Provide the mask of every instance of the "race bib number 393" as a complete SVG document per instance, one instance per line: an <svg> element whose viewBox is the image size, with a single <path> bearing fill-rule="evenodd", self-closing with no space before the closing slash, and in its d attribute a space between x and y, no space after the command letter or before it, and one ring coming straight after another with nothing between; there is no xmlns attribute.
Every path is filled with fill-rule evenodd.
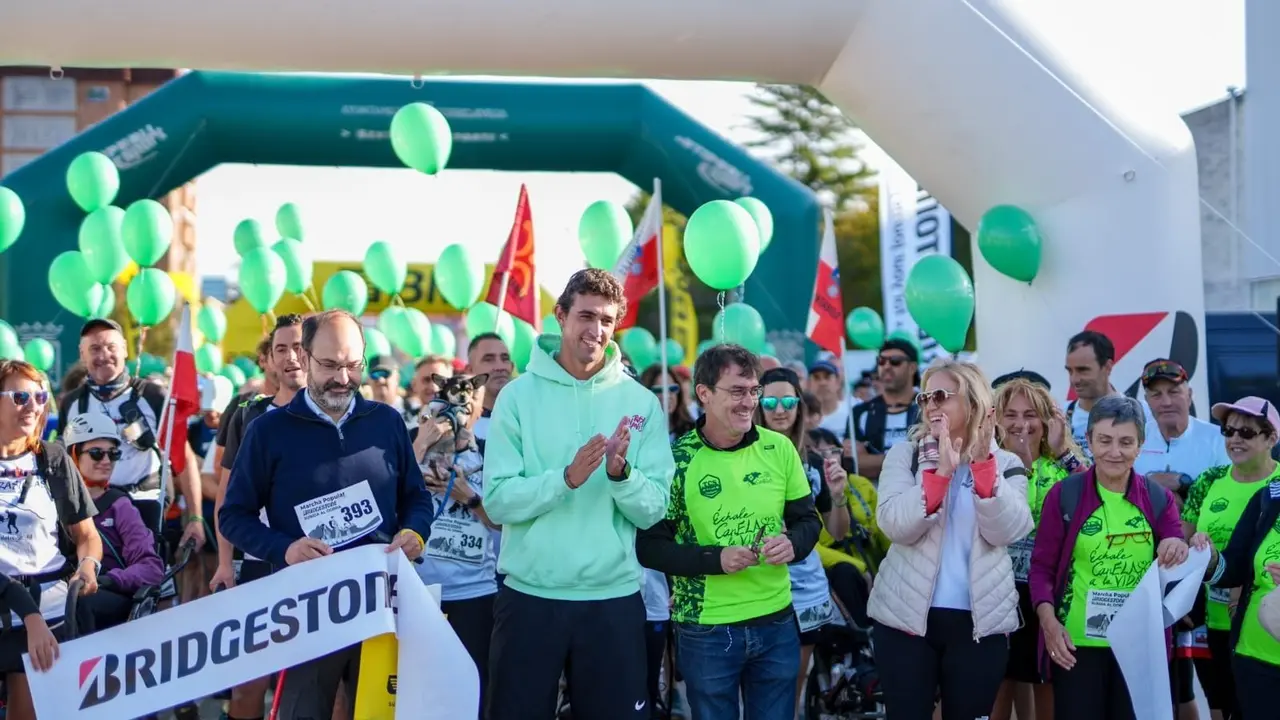
<svg viewBox="0 0 1280 720"><path fill-rule="evenodd" d="M367 480L295 506L295 511L302 529L307 537L320 540L335 548L348 544L373 532L382 524L382 518L368 481Z"/></svg>

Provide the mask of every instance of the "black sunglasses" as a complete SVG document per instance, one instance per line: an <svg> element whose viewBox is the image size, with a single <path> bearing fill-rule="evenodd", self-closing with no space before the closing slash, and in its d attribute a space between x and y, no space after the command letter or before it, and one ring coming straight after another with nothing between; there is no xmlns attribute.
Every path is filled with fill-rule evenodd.
<svg viewBox="0 0 1280 720"><path fill-rule="evenodd" d="M793 396L785 397L765 397L760 400L760 405L763 410L769 412L775 411L779 405L786 411L794 410L798 404L800 398Z"/></svg>
<svg viewBox="0 0 1280 720"><path fill-rule="evenodd" d="M1245 427L1239 427L1221 426L1221 434L1225 437L1229 438L1238 436L1245 440L1251 440L1259 436L1263 435L1263 432L1253 428Z"/></svg>
<svg viewBox="0 0 1280 720"><path fill-rule="evenodd" d="M117 448L108 449L98 448L90 448L84 452L89 458L95 462L99 462L104 459L108 459L112 462L118 462L122 455L121 450Z"/></svg>
<svg viewBox="0 0 1280 720"><path fill-rule="evenodd" d="M673 384L667 385L650 386L650 390L656 395L662 395L664 391L673 395L677 395L680 390L680 386Z"/></svg>
<svg viewBox="0 0 1280 720"><path fill-rule="evenodd" d="M370 370L369 375L372 380L384 380L389 378L391 374L390 370L383 368Z"/></svg>
<svg viewBox="0 0 1280 720"><path fill-rule="evenodd" d="M908 358L897 356L886 356L880 355L877 361L879 366L889 365L893 367L899 367L908 362Z"/></svg>
<svg viewBox="0 0 1280 720"><path fill-rule="evenodd" d="M34 399L37 405L43 405L47 403L49 396L48 391L37 391L33 393L28 391L2 391L0 395L6 395L10 397L15 406L22 407L26 406Z"/></svg>

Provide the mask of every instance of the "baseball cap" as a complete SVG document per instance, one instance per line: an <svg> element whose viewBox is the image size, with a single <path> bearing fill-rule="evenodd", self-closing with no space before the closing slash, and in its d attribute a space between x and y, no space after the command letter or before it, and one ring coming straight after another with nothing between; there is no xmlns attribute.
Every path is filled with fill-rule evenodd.
<svg viewBox="0 0 1280 720"><path fill-rule="evenodd" d="M818 372L824 372L836 376L840 375L840 371L836 364L829 360L824 359L814 362L808 369L808 373L811 375Z"/></svg>
<svg viewBox="0 0 1280 720"><path fill-rule="evenodd" d="M390 376L399 370L399 366L395 361L393 357L385 355L378 355L371 358L368 367L368 371L370 379L384 379Z"/></svg>
<svg viewBox="0 0 1280 720"><path fill-rule="evenodd" d="M1211 409L1211 416L1220 423L1224 423L1227 416L1233 412L1239 413L1268 421L1273 428L1280 429L1280 414L1273 403L1263 398L1255 396L1247 396L1233 403L1218 403L1213 405Z"/></svg>
<svg viewBox="0 0 1280 720"><path fill-rule="evenodd" d="M1042 386L1047 390L1052 390L1049 381L1043 376L1037 372L1024 369L1020 369L997 377L992 383L992 388L997 389L1006 384L1016 379L1021 379L1034 384L1038 384Z"/></svg>
<svg viewBox="0 0 1280 720"><path fill-rule="evenodd" d="M884 341L880 349L880 353L886 350L897 350L903 352L911 362L919 362L919 357L918 350L914 344L907 340L899 338L891 338Z"/></svg>
<svg viewBox="0 0 1280 720"><path fill-rule="evenodd" d="M1148 387L1152 381L1163 379L1178 383L1185 383L1188 379L1188 374L1181 364L1166 358L1159 358L1146 363L1141 378L1141 383L1144 388Z"/></svg>
<svg viewBox="0 0 1280 720"><path fill-rule="evenodd" d="M93 318L84 323L80 332L80 337L84 337L91 333L106 329L112 329L124 335L123 330L119 323L109 318Z"/></svg>

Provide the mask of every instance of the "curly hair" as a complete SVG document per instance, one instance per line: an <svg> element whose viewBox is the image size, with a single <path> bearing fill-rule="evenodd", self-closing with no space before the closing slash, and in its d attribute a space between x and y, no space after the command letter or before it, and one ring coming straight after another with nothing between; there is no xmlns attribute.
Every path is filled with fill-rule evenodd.
<svg viewBox="0 0 1280 720"><path fill-rule="evenodd" d="M576 272L571 276L555 305L567 314L570 310L576 297L584 295L603 297L617 306L619 320L626 315L627 303L623 286L610 272L596 268L587 268Z"/></svg>

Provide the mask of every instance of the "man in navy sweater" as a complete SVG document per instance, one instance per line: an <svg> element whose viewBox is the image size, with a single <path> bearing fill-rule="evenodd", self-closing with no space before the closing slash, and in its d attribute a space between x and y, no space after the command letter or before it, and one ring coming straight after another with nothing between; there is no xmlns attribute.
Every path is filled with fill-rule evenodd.
<svg viewBox="0 0 1280 720"><path fill-rule="evenodd" d="M324 556L345 548L390 540L389 552L403 550L411 560L423 553L434 509L401 417L391 406L365 400L358 392L364 367L364 342L360 324L351 314L335 309L305 319L301 342L307 370L307 388L280 411L258 417L248 428L231 473L219 517L220 531L234 546L279 568ZM356 645L288 670L280 702L280 719L331 718L339 680L345 681L348 712L353 712L360 647ZM267 524L259 519L265 508Z"/></svg>

